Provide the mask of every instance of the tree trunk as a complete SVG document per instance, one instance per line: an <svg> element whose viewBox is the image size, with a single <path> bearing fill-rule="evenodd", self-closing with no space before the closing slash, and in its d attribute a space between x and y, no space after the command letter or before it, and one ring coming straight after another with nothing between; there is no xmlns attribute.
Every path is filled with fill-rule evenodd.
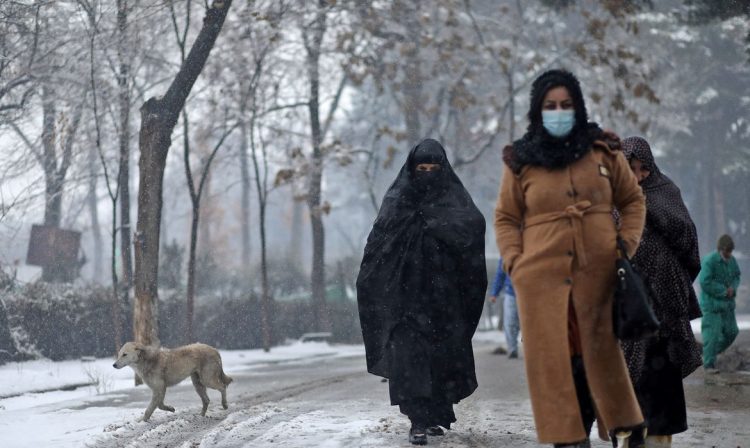
<svg viewBox="0 0 750 448"><path fill-rule="evenodd" d="M62 186L57 177L57 162L56 147L57 143L55 122L56 116L56 106L51 89L45 85L42 90L43 125L42 130L43 158L43 165L45 176L45 203L44 224L50 226L59 227L61 220ZM52 267L43 269L43 278L46 282L55 277L54 273L54 269Z"/></svg>
<svg viewBox="0 0 750 448"><path fill-rule="evenodd" d="M126 304L129 300L129 291L133 283L133 273L131 241L130 204L130 176L129 172L130 160L130 131L129 127L130 109L130 93L128 81L130 74L129 59L127 55L128 23L128 7L127 0L117 0L118 52L119 65L118 86L119 117L120 121L119 138L119 178L118 182L120 190L119 194L120 202L120 244L122 271L121 280L124 286L122 290L123 300Z"/></svg>
<svg viewBox="0 0 750 448"><path fill-rule="evenodd" d="M134 336L136 341L145 344L158 344L157 321L158 307L157 280L158 276L159 244L164 169L169 148L171 144L171 134L186 100L212 49L222 27L232 0L214 0L208 11L202 27L185 62L163 97L150 99L141 107L141 127L139 137L140 158L139 165L138 219L135 240L135 285Z"/></svg>
<svg viewBox="0 0 750 448"><path fill-rule="evenodd" d="M312 29L313 35L311 45L307 45L307 64L310 87L310 100L308 106L311 126L312 146L313 147L307 199L311 223L313 247L312 261L311 284L315 324L319 331L330 331L330 321L327 308L325 293L325 237L321 196L323 161L323 155L321 150L322 138L322 132L320 120L319 75L319 63L322 41L326 26L326 12L327 4L325 0L320 0L316 19Z"/></svg>
<svg viewBox="0 0 750 448"><path fill-rule="evenodd" d="M62 201L64 186L67 170L71 163L74 140L82 116L84 101L79 104L73 112L71 121L65 129L66 131L64 140L60 146L62 155L58 165L56 123L56 107L53 89L45 83L42 87L42 101L43 117L42 140L43 151L42 156L42 163L45 176L45 212L44 219L45 225L59 228L62 217ZM49 282L59 282L72 281L78 273L78 265L54 263L43 267L42 280Z"/></svg>
<svg viewBox="0 0 750 448"><path fill-rule="evenodd" d="M330 331L331 327L327 306L325 292L325 260L324 256L325 240L325 233L320 206L319 195L317 201L312 200L307 203L310 209L310 215L313 245L312 249L313 251L311 277L311 284L314 309L314 316L317 328L321 331Z"/></svg>
<svg viewBox="0 0 750 448"><path fill-rule="evenodd" d="M201 193L201 197L208 197L209 201L200 207L201 218L201 224L198 228L198 246L201 248L200 257L209 257L213 255L212 230L211 226L214 221L215 209L212 205L210 200L211 194L211 181L212 175L209 166L203 165L201 170L205 175L204 187ZM198 256L197 250L195 255Z"/></svg>
<svg viewBox="0 0 750 448"><path fill-rule="evenodd" d="M185 340L185 344L194 342L193 326L195 287L195 276L196 254L199 227L200 213L200 207L199 203L193 203L189 253L188 268L187 297Z"/></svg>
<svg viewBox="0 0 750 448"><path fill-rule="evenodd" d="M261 307L261 320L263 347L266 352L270 351L272 341L271 334L271 301L268 277L267 251L266 236L266 227L265 223L266 215L266 205L264 200L260 207L259 213L260 225L261 253L261 284L262 288Z"/></svg>
<svg viewBox="0 0 750 448"><path fill-rule="evenodd" d="M266 352L270 350L271 346L271 301L268 277L267 249L266 230L266 209L268 193L267 181L268 167L266 150L264 146L262 151L264 172L262 174L260 167L261 163L258 159L257 149L255 142L255 104L253 104L253 112L250 127L250 143L256 186L259 209L260 243L261 241L261 324L263 347Z"/></svg>
<svg viewBox="0 0 750 448"><path fill-rule="evenodd" d="M170 120L166 109L160 100L153 98L145 103L141 110L141 127L139 141L140 152L139 169L138 216L134 246L135 250L135 283L134 334L136 342L148 345L159 345L156 317L158 313L158 297L157 286L163 181L166 158L171 141L170 136L176 120Z"/></svg>
<svg viewBox="0 0 750 448"><path fill-rule="evenodd" d="M240 151L239 156L242 191L241 192L241 220L242 253L241 255L242 265L244 270L249 270L251 265L251 251L250 210L251 182L248 157L247 132L247 125L243 122L240 128L241 136ZM240 114L244 117L244 109Z"/></svg>
<svg viewBox="0 0 750 448"><path fill-rule="evenodd" d="M294 198L294 193L292 190L291 197L292 212L291 233L287 255L289 264L297 268L301 268L302 249L303 216L304 204Z"/></svg>
<svg viewBox="0 0 750 448"><path fill-rule="evenodd" d="M89 210L91 217L91 228L94 246L93 253L93 269L92 273L94 281L101 281L103 264L103 240L99 221L98 210L97 185L98 175L97 166L98 162L97 157L97 148L92 145L89 150L88 156L89 172L89 191L87 201Z"/></svg>
<svg viewBox="0 0 750 448"><path fill-rule="evenodd" d="M123 342L123 334L122 311L118 283L119 285L116 266L116 248L117 244L116 232L117 222L116 218L117 214L117 202L113 200L112 205L112 231L111 248L112 252L111 263L112 289L113 293L112 302L112 314L114 329L115 355L119 352Z"/></svg>

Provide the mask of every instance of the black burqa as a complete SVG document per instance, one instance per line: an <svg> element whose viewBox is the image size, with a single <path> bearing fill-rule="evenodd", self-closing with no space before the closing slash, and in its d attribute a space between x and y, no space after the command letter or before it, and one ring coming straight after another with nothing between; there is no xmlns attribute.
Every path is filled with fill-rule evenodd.
<svg viewBox="0 0 750 448"><path fill-rule="evenodd" d="M487 283L484 249L485 220L450 165L443 148L436 140L426 139L411 150L406 162L386 194L368 239L357 282L358 304L369 372L389 379L391 403L397 405L412 419L421 418L421 424L449 426L454 420L452 404L470 395L477 387L471 340L481 315ZM435 163L441 165L440 171L416 172L419 163ZM420 412L415 410L415 403L427 404L428 411Z"/></svg>
<svg viewBox="0 0 750 448"><path fill-rule="evenodd" d="M654 310L661 324L657 337L648 339L621 343L638 398L647 421L650 434L661 435L675 434L687 429L684 393L682 380L702 364L701 351L692 331L689 321L702 316L692 283L701 269L696 228L682 199L679 188L658 169L648 142L641 137L630 137L621 142L627 160L638 159L650 174L640 183L646 197L646 221L641 241L632 261L644 276L650 289Z"/></svg>

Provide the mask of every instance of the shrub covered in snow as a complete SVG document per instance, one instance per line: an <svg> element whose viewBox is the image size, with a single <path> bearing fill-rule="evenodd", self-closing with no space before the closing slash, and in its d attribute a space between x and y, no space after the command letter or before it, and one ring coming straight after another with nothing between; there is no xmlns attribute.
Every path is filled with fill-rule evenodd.
<svg viewBox="0 0 750 448"><path fill-rule="evenodd" d="M56 360L75 358L82 356L108 356L115 352L111 290L100 286L61 284L52 284L43 282L27 283L14 289L5 299L10 324L18 351L37 357L41 356ZM129 318L125 317L123 325L125 331L131 327ZM130 315L121 304L120 316Z"/></svg>
<svg viewBox="0 0 750 448"><path fill-rule="evenodd" d="M22 284L0 278L2 298L0 302L0 364L6 351L5 360L44 357L54 360L75 359L84 356L106 357L112 355L115 350L112 302L112 290L103 286L80 284L52 284L41 282ZM193 328L195 340L221 348L230 349L250 349L262 347L259 298L253 292L243 297L223 296L197 296ZM273 324L272 343L276 344L291 338L295 339L307 332L316 331L310 299L304 294L295 300L274 301L271 310ZM173 347L184 344L186 306L184 291L177 289L161 290L158 310L159 336L162 346ZM357 319L357 305L351 300L334 300L329 303L334 342L361 342L361 336ZM124 341L132 339L132 304L120 303Z"/></svg>

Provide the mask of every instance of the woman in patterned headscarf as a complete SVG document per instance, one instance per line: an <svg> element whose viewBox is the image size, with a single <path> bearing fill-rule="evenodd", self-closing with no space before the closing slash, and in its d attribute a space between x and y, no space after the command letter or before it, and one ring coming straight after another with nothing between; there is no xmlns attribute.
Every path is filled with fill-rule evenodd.
<svg viewBox="0 0 750 448"><path fill-rule="evenodd" d="M661 324L658 335L650 339L622 344L637 396L648 425L649 446L666 447L671 446L671 435L687 430L685 399L682 380L701 365L701 352L690 326L690 320L700 317L701 313L692 283L700 271L700 261L696 228L682 199L679 188L657 168L649 143L641 137L630 137L622 141L623 150L646 196L646 222L641 242L632 260L646 278L651 290L654 310Z"/></svg>

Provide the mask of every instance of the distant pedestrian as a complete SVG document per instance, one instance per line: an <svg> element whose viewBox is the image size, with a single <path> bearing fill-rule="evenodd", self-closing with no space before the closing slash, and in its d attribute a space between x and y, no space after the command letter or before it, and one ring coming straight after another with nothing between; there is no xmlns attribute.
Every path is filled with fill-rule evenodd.
<svg viewBox="0 0 750 448"><path fill-rule="evenodd" d="M411 420L410 443L427 444L427 435L441 435L456 420L453 405L472 394L477 387L472 346L472 338L481 316L487 285L487 275L484 254L485 220L450 165L443 147L436 140L426 139L412 149L396 179L387 192L368 239L357 282L357 293L368 371L389 379L390 400Z"/></svg>
<svg viewBox="0 0 750 448"><path fill-rule="evenodd" d="M594 123L590 123L579 82L570 72L552 69L538 77L532 85L527 133L503 151L505 165L495 215L496 238L506 271L513 281L524 338L524 356L532 406L539 440L557 446L590 447L589 433L596 414L599 418L600 436L617 435L631 448L643 447L643 419L619 344L614 335L612 321L617 232L612 214L613 207L620 213L620 234L630 255L635 252L643 229L645 214L644 196L623 154L608 143L611 137Z"/></svg>
<svg viewBox="0 0 750 448"><path fill-rule="evenodd" d="M495 304L502 290L503 293L503 328L507 346L508 356L511 360L518 358L518 337L520 329L520 324L515 293L510 278L503 270L503 261L500 257L495 277L490 292L490 301Z"/></svg>
<svg viewBox="0 0 750 448"><path fill-rule="evenodd" d="M738 264L733 255L734 243L730 235L723 235L718 239L717 250L703 258L699 279L701 289L700 306L703 313L701 328L703 343L703 363L707 373L716 373L716 357L731 345L739 333L735 313L737 289L740 283L740 272Z"/></svg>
<svg viewBox="0 0 750 448"><path fill-rule="evenodd" d="M692 331L690 320L701 317L698 300L692 285L700 270L700 261L697 232L679 189L657 166L649 144L642 137L629 137L622 141L623 151L646 196L646 221L641 241L632 261L647 280L650 289L653 308L661 324L657 336L648 339L621 343L640 405L647 423L648 434L646 447L670 448L672 436L688 429L685 396L682 380L702 364L700 348Z"/></svg>

